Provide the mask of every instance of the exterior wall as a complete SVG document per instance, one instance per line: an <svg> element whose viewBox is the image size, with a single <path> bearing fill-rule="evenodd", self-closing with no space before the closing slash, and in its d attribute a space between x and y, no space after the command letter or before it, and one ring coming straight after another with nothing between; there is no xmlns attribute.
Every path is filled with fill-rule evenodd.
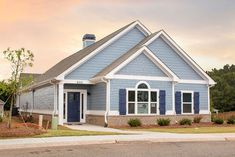
<svg viewBox="0 0 235 157"><path fill-rule="evenodd" d="M106 84L104 83L99 83L95 85L88 85L70 84L66 84L64 85L64 89L86 89L89 94L87 96L87 110L105 110L106 104Z"/></svg>
<svg viewBox="0 0 235 157"><path fill-rule="evenodd" d="M138 56L132 61L119 71L118 70L117 74L132 75L137 75L150 76L154 76L167 77L162 70L155 65L146 55L142 53Z"/></svg>
<svg viewBox="0 0 235 157"><path fill-rule="evenodd" d="M209 104L208 99L209 95L208 94L208 86L204 84L176 84L175 87L175 91L188 90L196 92L199 92L200 96L199 98L200 102L199 101L200 110L208 110L208 102Z"/></svg>
<svg viewBox="0 0 235 157"><path fill-rule="evenodd" d="M21 110L27 111L31 111L33 108L33 94L31 90L30 92L26 92L21 94L21 95L17 97L19 100L19 106Z"/></svg>
<svg viewBox="0 0 235 157"><path fill-rule="evenodd" d="M93 115L87 114L86 117L86 123L96 125L104 126L105 125L104 116L102 115Z"/></svg>
<svg viewBox="0 0 235 157"><path fill-rule="evenodd" d="M164 63L180 78L182 79L199 80L203 80L191 67L191 66L186 63L168 44L160 37L159 37L148 46L151 51Z"/></svg>
<svg viewBox="0 0 235 157"><path fill-rule="evenodd" d="M90 105L87 106L87 109L90 110L105 110L106 108L106 84L104 83L99 83L95 85L92 85L91 88L91 92L89 96L88 95L88 99L90 99Z"/></svg>
<svg viewBox="0 0 235 157"><path fill-rule="evenodd" d="M135 80L113 79L115 80L111 80L110 85L110 96L111 94L110 101L110 110L113 111L119 111L119 89L134 88L135 88L136 84L140 81L146 81L150 86L150 88L162 90L165 90L166 92L166 111L168 110L172 110L172 83L167 81L157 81Z"/></svg>
<svg viewBox="0 0 235 157"><path fill-rule="evenodd" d="M53 111L54 109L54 86L50 85L52 86L48 86L38 89L36 89L34 93L34 108L32 109L37 110L46 110Z"/></svg>
<svg viewBox="0 0 235 157"><path fill-rule="evenodd" d="M141 41L145 37L142 32L141 32L136 28L134 28L120 38L109 46L107 47L92 58L76 69L65 77L67 79L75 79L86 80L91 78L100 71L129 50Z"/></svg>
<svg viewBox="0 0 235 157"><path fill-rule="evenodd" d="M131 116L127 115L129 116L109 116L108 119L108 126L111 127L115 127L128 126L127 121L132 118L136 118L140 119L143 125L156 125L156 120L159 118L169 118L171 120L171 124L175 124L181 120L183 118L187 118L193 120L194 117L200 115L168 115L164 115L140 116ZM201 114L202 118L201 122L210 122L211 120L211 116L208 114Z"/></svg>

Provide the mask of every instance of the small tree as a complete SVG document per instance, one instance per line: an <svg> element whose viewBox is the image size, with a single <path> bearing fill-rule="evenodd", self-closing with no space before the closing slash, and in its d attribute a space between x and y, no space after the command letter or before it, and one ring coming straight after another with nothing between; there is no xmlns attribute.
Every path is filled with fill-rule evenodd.
<svg viewBox="0 0 235 157"><path fill-rule="evenodd" d="M28 66L31 67L32 67L34 59L34 56L32 52L23 48L16 50L11 50L9 47L7 50L3 51L4 56L11 64L12 71L10 81L9 79L9 83L10 85L12 90L11 97L10 110L8 123L8 127L11 128L12 110L14 105L16 101L16 95L20 87L20 83L19 77L21 72L23 72L24 68Z"/></svg>

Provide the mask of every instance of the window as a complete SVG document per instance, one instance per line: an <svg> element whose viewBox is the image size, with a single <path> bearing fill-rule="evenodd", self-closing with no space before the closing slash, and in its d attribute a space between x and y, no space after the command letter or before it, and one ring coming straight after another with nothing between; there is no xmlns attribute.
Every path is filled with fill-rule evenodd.
<svg viewBox="0 0 235 157"><path fill-rule="evenodd" d="M192 100L193 96L192 92L182 92L182 113L189 114L189 113L193 113L193 98Z"/></svg>
<svg viewBox="0 0 235 157"><path fill-rule="evenodd" d="M157 114L158 107L158 90L150 89L149 85L146 83L141 82L139 83L138 83L135 89L128 89L127 94L127 113L130 114Z"/></svg>

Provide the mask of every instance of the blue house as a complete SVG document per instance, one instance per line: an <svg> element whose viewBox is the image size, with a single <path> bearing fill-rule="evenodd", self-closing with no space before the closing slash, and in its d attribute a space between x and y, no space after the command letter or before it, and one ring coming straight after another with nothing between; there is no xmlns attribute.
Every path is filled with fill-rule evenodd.
<svg viewBox="0 0 235 157"><path fill-rule="evenodd" d="M148 125L155 124L157 118L162 117L170 118L172 123L176 122L180 119L186 117L191 119L197 115L203 116L203 121L210 121L210 104L209 93L210 89L215 83L191 57L179 47L167 33L163 30L152 33L139 21L134 21L100 40L96 41L95 35L89 34L84 35L83 40L83 49L62 60L44 73L39 75L35 75L34 80L30 86L22 88L18 96L17 104L21 112L29 113L35 116L42 114L49 119L54 116L58 116L59 124L62 125L66 123L87 123L99 125L118 126L127 125L127 121L131 118L139 118L144 125Z"/></svg>

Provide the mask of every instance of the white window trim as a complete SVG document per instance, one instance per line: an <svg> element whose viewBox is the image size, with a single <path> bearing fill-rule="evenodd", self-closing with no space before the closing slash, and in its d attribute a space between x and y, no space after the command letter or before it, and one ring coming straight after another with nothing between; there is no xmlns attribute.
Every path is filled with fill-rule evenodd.
<svg viewBox="0 0 235 157"><path fill-rule="evenodd" d="M140 81L136 84L135 88L126 88L126 115L136 115L140 116L139 115L143 116L150 115L160 115L159 104L159 89L151 89L149 84L145 81ZM142 102L144 103L148 103L148 114L138 114L138 105L137 107L138 101L137 99L138 91L148 91L148 102ZM157 107L157 113L151 113L151 92L157 92L157 102L152 102L157 104L156 109ZM128 104L130 103L134 103L135 107L135 112L133 114L129 114L128 108ZM128 101L128 98L129 94L128 96L129 91L134 91L135 93L135 101ZM138 86L143 83L146 84L148 87L148 89L139 89Z"/></svg>
<svg viewBox="0 0 235 157"><path fill-rule="evenodd" d="M181 91L181 114L184 115L190 115L194 114L194 91L184 90L185 91ZM192 102L191 111L193 112L190 113L184 113L183 110L183 102L184 104L183 99L183 93L190 93L192 96L192 100L191 98Z"/></svg>

